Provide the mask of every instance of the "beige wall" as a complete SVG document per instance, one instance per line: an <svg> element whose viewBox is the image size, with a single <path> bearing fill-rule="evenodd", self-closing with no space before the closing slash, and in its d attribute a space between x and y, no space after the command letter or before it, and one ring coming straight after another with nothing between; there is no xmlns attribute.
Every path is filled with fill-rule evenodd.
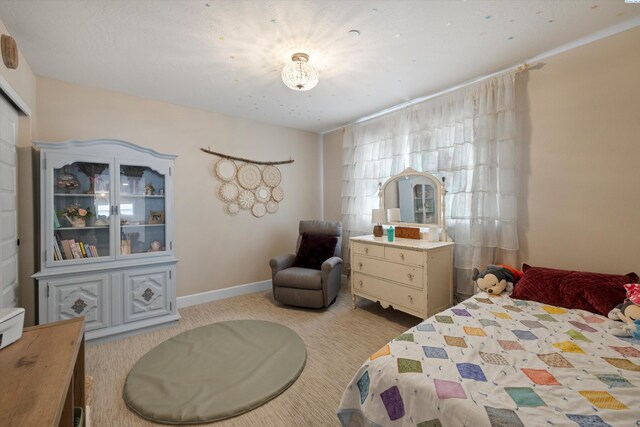
<svg viewBox="0 0 640 427"><path fill-rule="evenodd" d="M519 121L521 125L524 160L522 167L521 197L519 217L520 259L534 265L617 273L640 272L640 162L640 28L636 28L543 60L543 68L531 70L518 78Z"/></svg>
<svg viewBox="0 0 640 427"><path fill-rule="evenodd" d="M294 251L299 219L319 218L321 214L321 142L318 134L260 123L227 116L38 77L37 81L38 115L37 140L54 142L76 139L112 138L125 140L165 153L176 154L175 173L175 246L178 262L177 296L182 296L270 279L269 259L273 256ZM285 197L277 213L257 219L245 210L233 217L224 213L224 205L217 197L218 182L213 172L214 163L218 158L200 151L201 146L227 154L257 160L279 160L294 159L295 163L280 166Z"/></svg>
<svg viewBox="0 0 640 427"><path fill-rule="evenodd" d="M340 129L327 133L322 136L323 158L323 215L325 220L338 221L342 221L341 206L342 176L342 145L343 129Z"/></svg>
<svg viewBox="0 0 640 427"><path fill-rule="evenodd" d="M34 237L34 231L33 222L34 218L32 202L33 192L30 178L26 180L20 177L25 174L29 175L31 171L31 143L36 121L36 77L27 61L22 55L18 45L19 61L17 69L8 69L0 60L0 73L10 87L20 98L31 111L31 115L27 116L23 113L19 116L17 149L18 153L18 169L19 173L17 182L18 190L18 235L21 241L21 245L19 249L19 271L18 278L20 285L21 297L20 306L32 306L34 292L32 279L30 277L33 272L33 248L31 243ZM31 325L34 321L34 315L33 310L28 310L25 317L25 325ZM0 34L11 34L0 20Z"/></svg>

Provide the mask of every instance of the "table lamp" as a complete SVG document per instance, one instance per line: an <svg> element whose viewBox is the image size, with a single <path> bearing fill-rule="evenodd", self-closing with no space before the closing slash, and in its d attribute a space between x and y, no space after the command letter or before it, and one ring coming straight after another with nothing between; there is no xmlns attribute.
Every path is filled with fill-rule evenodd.
<svg viewBox="0 0 640 427"><path fill-rule="evenodd" d="M388 222L392 223L397 223L401 222L401 213L399 208L389 208L391 209L387 209Z"/></svg>
<svg viewBox="0 0 640 427"><path fill-rule="evenodd" d="M373 229L373 233L374 237L383 237L383 230L382 223L385 222L385 213L384 209L372 209L372 224L376 224Z"/></svg>

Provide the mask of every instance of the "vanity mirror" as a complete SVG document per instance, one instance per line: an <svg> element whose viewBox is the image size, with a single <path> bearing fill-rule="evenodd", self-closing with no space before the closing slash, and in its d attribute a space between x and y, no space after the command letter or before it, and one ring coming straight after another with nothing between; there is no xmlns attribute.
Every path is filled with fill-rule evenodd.
<svg viewBox="0 0 640 427"><path fill-rule="evenodd" d="M411 168L407 168L402 173L392 176L381 186L380 195L380 205L387 213L387 223L405 226L424 227L444 227L444 187L437 177L427 173L418 172Z"/></svg>

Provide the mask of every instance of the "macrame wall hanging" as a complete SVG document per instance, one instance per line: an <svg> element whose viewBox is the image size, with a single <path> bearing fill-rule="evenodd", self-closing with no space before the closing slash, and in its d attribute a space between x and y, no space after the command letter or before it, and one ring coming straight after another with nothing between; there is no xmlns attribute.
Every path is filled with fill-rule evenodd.
<svg viewBox="0 0 640 427"><path fill-rule="evenodd" d="M281 172L275 165L294 163L294 160L262 162L230 156L212 151L201 147L201 151L221 158L215 163L214 171L217 178L221 183L218 192L218 197L226 204L225 212L230 215L235 215L241 210L250 210L255 217L262 217L266 213L273 214L278 211L279 204L284 198L284 191L280 185L282 178Z"/></svg>

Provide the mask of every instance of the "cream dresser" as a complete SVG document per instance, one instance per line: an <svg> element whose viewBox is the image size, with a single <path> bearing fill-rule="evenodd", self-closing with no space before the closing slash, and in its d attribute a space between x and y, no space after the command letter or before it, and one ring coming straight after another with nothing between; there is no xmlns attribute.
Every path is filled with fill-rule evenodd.
<svg viewBox="0 0 640 427"><path fill-rule="evenodd" d="M392 306L396 309L423 318L427 318L451 306L453 302L453 287L452 283L454 242L431 242L420 240L398 238L393 242L388 242L386 237L377 238L370 235L350 238L351 288L354 310L357 296L373 301L377 301L385 308Z"/></svg>

